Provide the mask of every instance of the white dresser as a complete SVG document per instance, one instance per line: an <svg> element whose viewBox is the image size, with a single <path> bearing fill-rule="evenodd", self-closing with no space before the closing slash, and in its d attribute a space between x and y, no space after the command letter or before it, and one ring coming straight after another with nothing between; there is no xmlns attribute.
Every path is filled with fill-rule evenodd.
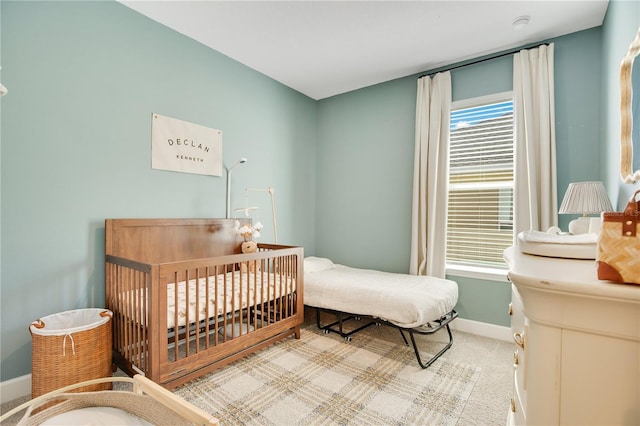
<svg viewBox="0 0 640 426"><path fill-rule="evenodd" d="M597 280L595 260L574 260L536 256L521 253L516 246L505 250L505 258L509 265L509 277L512 282L511 324L514 337L514 393L507 423L519 425L640 425L640 286L609 283Z"/></svg>

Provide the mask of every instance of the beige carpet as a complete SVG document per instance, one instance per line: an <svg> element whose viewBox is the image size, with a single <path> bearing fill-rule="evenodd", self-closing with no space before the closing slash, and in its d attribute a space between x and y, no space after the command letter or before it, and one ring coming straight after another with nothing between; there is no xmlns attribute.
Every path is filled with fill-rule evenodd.
<svg viewBox="0 0 640 426"><path fill-rule="evenodd" d="M502 426L506 425L509 401L513 393L513 343L492 339L454 330L454 344L436 364L443 360L480 367L480 374L457 422L457 426ZM402 340L398 331L390 327L382 326L366 329L354 336L353 342L344 345L353 345L366 336L373 337L403 347ZM446 342L446 333L440 332L430 336L417 336L420 347L429 352L434 352ZM5 412L29 399L29 395L1 404L0 413ZM310 308L304 325L310 331L315 331L315 316ZM3 422L3 426L16 425L22 413ZM335 335L328 335L335 340L343 344L342 339ZM284 413L288 412L288 407L280 406ZM440 400L437 394L430 403ZM269 352L271 347L267 347L260 352ZM435 365L427 369L433 371ZM287 418L286 413L279 418ZM226 367L218 372L225 372ZM285 421L284 425L291 423Z"/></svg>
<svg viewBox="0 0 640 426"><path fill-rule="evenodd" d="M175 390L176 394L218 417L224 425L446 425L456 425L481 372L480 368L465 363L448 361L445 354L426 370L420 368L411 348L362 333L348 343L335 334L325 335L312 327L302 329L302 339L288 339L220 370L193 381Z"/></svg>

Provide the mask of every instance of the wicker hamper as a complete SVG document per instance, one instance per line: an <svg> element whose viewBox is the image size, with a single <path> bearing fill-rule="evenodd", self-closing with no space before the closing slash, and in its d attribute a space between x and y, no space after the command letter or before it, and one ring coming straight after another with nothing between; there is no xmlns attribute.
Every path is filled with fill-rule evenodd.
<svg viewBox="0 0 640 426"><path fill-rule="evenodd" d="M112 312L104 309L80 309L49 315L33 322L29 328L32 338L32 399L59 388L84 381L112 376ZM95 385L79 388L76 392L111 390L111 383L102 383Z"/></svg>

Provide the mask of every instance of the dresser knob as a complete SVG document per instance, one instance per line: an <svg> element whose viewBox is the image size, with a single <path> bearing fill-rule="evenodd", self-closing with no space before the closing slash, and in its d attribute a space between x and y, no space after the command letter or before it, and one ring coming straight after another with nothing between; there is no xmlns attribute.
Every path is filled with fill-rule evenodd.
<svg viewBox="0 0 640 426"><path fill-rule="evenodd" d="M523 349L525 348L525 341L523 333L517 332L519 333L514 333L513 336L514 341L517 345Z"/></svg>
<svg viewBox="0 0 640 426"><path fill-rule="evenodd" d="M512 303L509 303L508 310L509 317L510 316L514 315L513 314L513 308Z"/></svg>

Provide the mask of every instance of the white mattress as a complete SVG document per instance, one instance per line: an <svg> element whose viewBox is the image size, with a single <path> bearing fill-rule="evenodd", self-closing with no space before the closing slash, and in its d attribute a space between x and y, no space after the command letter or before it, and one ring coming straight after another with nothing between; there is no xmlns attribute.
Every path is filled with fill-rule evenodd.
<svg viewBox="0 0 640 426"><path fill-rule="evenodd" d="M377 317L404 328L413 328L426 325L453 310L458 300L458 288L456 282L435 277L383 272L374 270L354 268L337 264L326 258L308 257L304 259L304 305L361 315Z"/></svg>
<svg viewBox="0 0 640 426"><path fill-rule="evenodd" d="M295 291L295 282L290 289L292 282L285 283L286 277L282 277L278 274L268 273L243 273L236 271L226 274L227 285L225 290L224 281L224 275L213 276L209 277L209 288L208 301L206 292L207 282L206 278L199 279L199 300L196 300L196 279L189 280L189 301L188 306L190 323L196 318L196 312L200 321L207 319L207 301L209 306L210 317L227 314L278 298L282 295ZM178 326L185 326L187 315L186 309L187 287L183 281L178 284ZM176 306L175 299L174 284L169 284L167 288L168 310L167 314L168 327L173 328ZM218 282L217 298L215 288L216 277Z"/></svg>
<svg viewBox="0 0 640 426"><path fill-rule="evenodd" d="M207 292L207 278L190 279L188 287L188 297L189 303L187 303L187 286L185 280L178 283L177 305L176 300L175 283L167 284L167 326L170 329L176 326L176 308L178 316L177 326L185 326L188 320L191 325L197 320L202 322L206 319L231 313L273 300L296 291L296 283L294 278L271 272L244 272L237 271L224 274L209 276ZM123 304L130 306L130 312L136 312L136 303L141 303L141 300L148 301L148 294L145 290L139 293L134 290L121 295L124 299ZM135 296L140 293L143 297Z"/></svg>

